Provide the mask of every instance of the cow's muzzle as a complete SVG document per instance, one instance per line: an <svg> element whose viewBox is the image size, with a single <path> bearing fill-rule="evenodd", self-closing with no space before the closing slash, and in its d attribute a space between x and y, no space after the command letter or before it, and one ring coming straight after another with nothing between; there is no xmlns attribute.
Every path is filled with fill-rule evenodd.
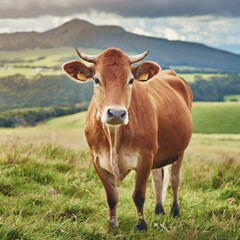
<svg viewBox="0 0 240 240"><path fill-rule="evenodd" d="M110 106L106 107L102 115L101 119L103 123L114 125L126 125L128 122L128 113L126 108L124 107L115 107Z"/></svg>

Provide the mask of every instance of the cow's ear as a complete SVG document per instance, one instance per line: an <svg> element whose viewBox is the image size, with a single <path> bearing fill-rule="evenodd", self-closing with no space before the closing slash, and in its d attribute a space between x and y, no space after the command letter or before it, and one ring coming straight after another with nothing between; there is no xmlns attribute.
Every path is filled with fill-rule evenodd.
<svg viewBox="0 0 240 240"><path fill-rule="evenodd" d="M135 79L141 81L146 81L150 79L154 76L161 70L160 65L159 67L156 63L150 62L145 62L135 67L133 67L132 72Z"/></svg>
<svg viewBox="0 0 240 240"><path fill-rule="evenodd" d="M63 69L71 79L72 79L79 82L86 82L91 78L93 78L94 72L93 67L89 67L82 63L82 62L76 60L74 61L68 62L64 64L63 65L62 67Z"/></svg>

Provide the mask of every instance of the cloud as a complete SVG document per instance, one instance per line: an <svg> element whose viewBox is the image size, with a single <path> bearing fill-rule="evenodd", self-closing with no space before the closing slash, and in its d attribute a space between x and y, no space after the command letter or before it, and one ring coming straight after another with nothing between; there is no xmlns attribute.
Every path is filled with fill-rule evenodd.
<svg viewBox="0 0 240 240"><path fill-rule="evenodd" d="M146 17L151 18L173 16L198 16L205 15L228 16L236 17L240 15L240 3L235 0L202 0L198 1L190 0L146 0L87 0L45 0L21 0L17 5L15 0L1 0L0 18L30 18L48 15L57 16L65 16L82 13L89 13L93 11L116 14L125 17Z"/></svg>

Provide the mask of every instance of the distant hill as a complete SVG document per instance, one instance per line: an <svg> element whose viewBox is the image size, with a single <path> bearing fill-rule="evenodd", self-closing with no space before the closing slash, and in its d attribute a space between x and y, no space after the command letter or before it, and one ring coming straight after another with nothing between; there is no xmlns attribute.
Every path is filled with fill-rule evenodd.
<svg viewBox="0 0 240 240"><path fill-rule="evenodd" d="M74 19L54 29L42 33L34 32L24 32L18 33L0 34L0 50L5 50L9 51L14 50L19 50L41 48L52 48L69 46L72 47L105 49L111 47L117 47L127 52L133 52L140 53L150 48L150 55L149 59L156 61L161 65L166 67L173 66L190 66L198 68L210 68L218 71L231 72L240 72L240 55L235 54L206 46L202 44L182 41L170 41L166 39L142 36L125 31L123 28L115 26L96 26L85 21Z"/></svg>

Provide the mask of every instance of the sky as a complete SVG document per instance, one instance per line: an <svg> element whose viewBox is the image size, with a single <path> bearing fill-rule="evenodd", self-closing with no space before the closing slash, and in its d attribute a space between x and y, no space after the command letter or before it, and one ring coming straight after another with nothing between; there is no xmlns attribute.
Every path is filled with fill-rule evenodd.
<svg viewBox="0 0 240 240"><path fill-rule="evenodd" d="M65 22L76 18L86 20L97 25L116 25L121 26L126 30L135 33L143 35L165 38L171 40L179 40L203 43L209 46L229 51L240 54L240 0L23 0L19 1L13 0L0 0L0 33L7 33L19 31L37 31L42 32L58 26Z"/></svg>

